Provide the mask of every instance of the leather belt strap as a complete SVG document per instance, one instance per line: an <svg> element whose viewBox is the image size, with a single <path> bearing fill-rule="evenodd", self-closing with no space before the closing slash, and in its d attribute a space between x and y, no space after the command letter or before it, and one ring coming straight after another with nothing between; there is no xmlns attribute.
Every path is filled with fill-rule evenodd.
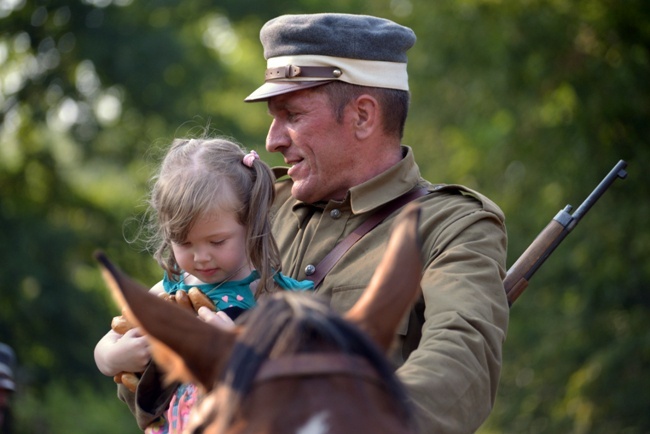
<svg viewBox="0 0 650 434"><path fill-rule="evenodd" d="M338 68L329 66L325 67L307 66L298 66L290 64L282 67L268 68L265 73L265 81L270 81L280 79L294 78L301 77L320 78L333 80L338 78L342 75L342 71Z"/></svg>
<svg viewBox="0 0 650 434"><path fill-rule="evenodd" d="M428 194L428 188L422 187L413 190L387 203L380 208L357 228L333 248L321 261L317 266L314 273L305 278L314 282L314 288L317 288L325 277L333 267L341 258L355 243L392 213L398 210L408 203L418 198Z"/></svg>

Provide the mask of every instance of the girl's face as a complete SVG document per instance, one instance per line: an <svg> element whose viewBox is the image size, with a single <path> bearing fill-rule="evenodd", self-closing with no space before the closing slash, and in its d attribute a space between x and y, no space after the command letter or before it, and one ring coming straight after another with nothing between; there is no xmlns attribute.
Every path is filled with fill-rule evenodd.
<svg viewBox="0 0 650 434"><path fill-rule="evenodd" d="M221 211L217 213L209 213L198 218L184 241L179 243L173 242L172 247L175 257L180 268L194 277L196 281L189 276L185 278L185 283L217 283L226 280L239 280L248 276L252 270L251 265L246 253L245 227L239 223L235 212Z"/></svg>

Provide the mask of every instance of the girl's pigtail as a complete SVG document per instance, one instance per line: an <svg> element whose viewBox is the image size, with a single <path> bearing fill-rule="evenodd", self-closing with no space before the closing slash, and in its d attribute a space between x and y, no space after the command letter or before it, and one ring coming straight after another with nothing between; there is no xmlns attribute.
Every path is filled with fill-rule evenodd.
<svg viewBox="0 0 650 434"><path fill-rule="evenodd" d="M275 195L274 184L275 178L269 166L260 160L256 152L252 151L244 157L243 163L254 170L253 186L250 193L248 222L251 236L249 252L252 264L260 274L260 282L258 294L272 292L274 287L273 280L273 274L279 272L281 268L279 250L271 231L270 213Z"/></svg>

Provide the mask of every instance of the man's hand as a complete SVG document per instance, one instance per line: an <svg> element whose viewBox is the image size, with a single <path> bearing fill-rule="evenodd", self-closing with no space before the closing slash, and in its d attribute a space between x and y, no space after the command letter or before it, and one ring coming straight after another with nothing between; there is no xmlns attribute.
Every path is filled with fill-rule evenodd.
<svg viewBox="0 0 650 434"><path fill-rule="evenodd" d="M229 329L234 328L235 324L233 320L225 313L221 311L215 312L206 307L200 307L197 313L200 318L207 323L220 328L225 329Z"/></svg>

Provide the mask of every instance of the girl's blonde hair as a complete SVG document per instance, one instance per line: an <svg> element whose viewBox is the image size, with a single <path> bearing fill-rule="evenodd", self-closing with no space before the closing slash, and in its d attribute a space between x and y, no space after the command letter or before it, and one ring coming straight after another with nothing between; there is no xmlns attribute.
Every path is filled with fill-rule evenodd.
<svg viewBox="0 0 650 434"><path fill-rule="evenodd" d="M270 209L275 196L274 185L275 178L269 166L259 159L255 159L251 168L242 163L246 152L239 144L222 138L205 139L177 139L173 141L155 177L149 200L151 214L149 222L152 226L155 243L154 257L172 280L179 280L181 271L171 248L172 242L183 242L198 219L212 212L223 210L235 212L239 221L246 229L246 252L252 266L261 274L257 294L273 291L273 273L281 271L278 248L271 233Z"/></svg>

